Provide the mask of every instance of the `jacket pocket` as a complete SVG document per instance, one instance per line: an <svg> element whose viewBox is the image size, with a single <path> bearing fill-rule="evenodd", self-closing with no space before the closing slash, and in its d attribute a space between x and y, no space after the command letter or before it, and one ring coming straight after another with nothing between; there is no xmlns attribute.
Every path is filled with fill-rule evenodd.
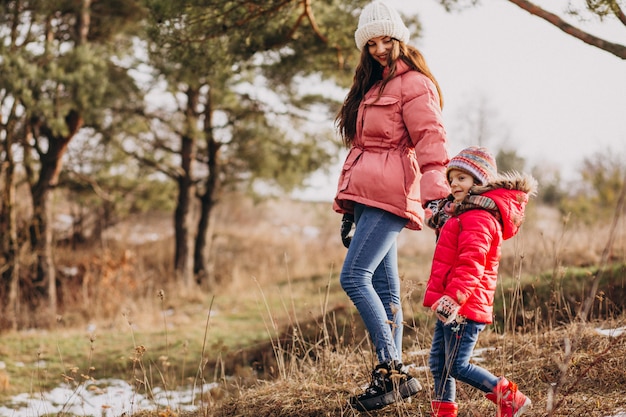
<svg viewBox="0 0 626 417"><path fill-rule="evenodd" d="M400 101L398 97L388 96L382 96L377 101L376 97L368 98L364 102L362 137L364 146L378 146L384 141L389 141L395 138L396 132L393 130L397 123L397 118L400 117Z"/></svg>
<svg viewBox="0 0 626 417"><path fill-rule="evenodd" d="M350 182L350 178L353 171L353 168L360 158L363 152L360 148L353 147L350 150L344 162L339 186L337 191L343 191L347 189Z"/></svg>

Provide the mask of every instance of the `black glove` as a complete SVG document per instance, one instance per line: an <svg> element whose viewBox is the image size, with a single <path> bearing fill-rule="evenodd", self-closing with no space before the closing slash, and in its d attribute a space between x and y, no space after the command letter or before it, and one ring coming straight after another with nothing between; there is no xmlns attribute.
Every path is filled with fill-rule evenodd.
<svg viewBox="0 0 626 417"><path fill-rule="evenodd" d="M353 233L354 219L353 213L352 215L347 213L343 215L341 225L340 231L341 237L342 242L345 247L348 248L351 242L352 237Z"/></svg>

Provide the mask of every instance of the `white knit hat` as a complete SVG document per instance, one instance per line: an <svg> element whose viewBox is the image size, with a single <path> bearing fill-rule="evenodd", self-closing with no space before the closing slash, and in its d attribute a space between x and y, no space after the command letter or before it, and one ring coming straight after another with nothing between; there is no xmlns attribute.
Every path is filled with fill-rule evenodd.
<svg viewBox="0 0 626 417"><path fill-rule="evenodd" d="M370 39L381 36L389 36L406 43L410 38L410 34L408 29L403 22L398 12L383 1L379 0L375 0L363 9L359 18L358 26L355 35L356 44L359 50L362 50L365 45Z"/></svg>

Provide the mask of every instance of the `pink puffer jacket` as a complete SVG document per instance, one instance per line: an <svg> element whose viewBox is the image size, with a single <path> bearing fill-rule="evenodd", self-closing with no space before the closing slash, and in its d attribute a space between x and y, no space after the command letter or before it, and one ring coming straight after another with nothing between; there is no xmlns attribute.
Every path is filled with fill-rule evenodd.
<svg viewBox="0 0 626 417"><path fill-rule="evenodd" d="M423 206L429 201L443 198L449 194L449 187L445 172L449 157L445 132L436 88L432 81L419 72L412 70L400 59L397 64L397 75L388 82L381 97L377 100L380 82L374 85L366 94L359 108L356 136L343 166L333 207L339 213L353 213L354 202L382 209L407 219L407 228L418 230L422 229L424 213Z"/></svg>

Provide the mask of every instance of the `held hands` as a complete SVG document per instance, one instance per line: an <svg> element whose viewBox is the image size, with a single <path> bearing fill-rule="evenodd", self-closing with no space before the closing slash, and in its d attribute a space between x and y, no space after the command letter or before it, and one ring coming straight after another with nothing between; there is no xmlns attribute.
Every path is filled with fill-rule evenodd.
<svg viewBox="0 0 626 417"><path fill-rule="evenodd" d="M354 215L347 213L344 214L342 219L340 231L342 243L348 249L351 242L352 237L354 228Z"/></svg>
<svg viewBox="0 0 626 417"><path fill-rule="evenodd" d="M452 323L457 317L458 312L461 306L453 299L450 296L444 295L436 302L430 307L436 314L439 320L440 320L446 325Z"/></svg>
<svg viewBox="0 0 626 417"><path fill-rule="evenodd" d="M441 229L450 216L445 209L448 199L439 199L430 201L426 204L425 211L425 220L427 225L431 228L435 230Z"/></svg>

